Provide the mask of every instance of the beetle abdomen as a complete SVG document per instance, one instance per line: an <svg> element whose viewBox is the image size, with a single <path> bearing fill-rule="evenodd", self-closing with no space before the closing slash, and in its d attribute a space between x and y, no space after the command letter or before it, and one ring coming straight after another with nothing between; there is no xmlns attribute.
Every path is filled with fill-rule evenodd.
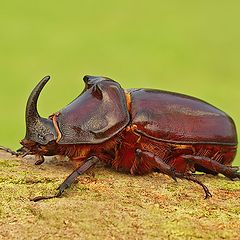
<svg viewBox="0 0 240 240"><path fill-rule="evenodd" d="M131 99L132 103L131 107L132 123L136 125L138 132L148 137L158 140L176 143L198 143L218 144L229 145L237 145L237 139L236 128L232 119L222 111L203 101L186 95L157 90L139 89L130 89Z"/></svg>

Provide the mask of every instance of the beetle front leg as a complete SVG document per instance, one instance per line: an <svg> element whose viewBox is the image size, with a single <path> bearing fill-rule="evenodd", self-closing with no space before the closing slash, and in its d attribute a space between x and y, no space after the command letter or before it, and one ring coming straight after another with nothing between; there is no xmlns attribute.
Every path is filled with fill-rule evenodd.
<svg viewBox="0 0 240 240"><path fill-rule="evenodd" d="M95 156L93 156L89 158L84 162L84 164L74 170L64 181L61 185L57 188L58 192L57 194L50 196L39 196L32 199L30 200L36 202L40 200L47 199L55 198L56 197L60 197L66 188L70 187L70 186L77 177L85 172L99 161L99 158Z"/></svg>
<svg viewBox="0 0 240 240"><path fill-rule="evenodd" d="M226 166L210 158L202 156L188 155L183 155L179 157L181 157L186 161L191 161L195 164L197 164L201 166L217 173L220 173L231 179L240 178L240 174L239 167Z"/></svg>
<svg viewBox="0 0 240 240"><path fill-rule="evenodd" d="M45 156L39 155L35 155L35 165L39 165L43 164L45 160L44 157Z"/></svg>

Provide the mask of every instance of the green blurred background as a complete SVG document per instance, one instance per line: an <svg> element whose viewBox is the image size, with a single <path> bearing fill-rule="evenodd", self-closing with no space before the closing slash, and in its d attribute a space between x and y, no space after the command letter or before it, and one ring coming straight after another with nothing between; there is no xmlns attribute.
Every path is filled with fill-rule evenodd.
<svg viewBox="0 0 240 240"><path fill-rule="evenodd" d="M0 136L0 144L14 148L20 147L19 142L24 136L25 132L24 114L26 101L31 90L43 76L50 74L52 79L43 91L39 103L39 110L42 116L47 116L63 107L78 95L82 90L83 86L82 77L86 74L107 76L119 81L124 88L141 87L164 89L183 93L201 98L224 110L234 118L240 133L240 112L239 108L240 96L239 92L240 84L240 64L239 60L240 52L240 1L201 1L179 0L162 1L158 0L138 1L127 0L115 1L106 0L96 1L91 0L85 1L78 0L66 1L27 1L2 1L0 9L0 72L1 78L0 101L1 113Z"/></svg>

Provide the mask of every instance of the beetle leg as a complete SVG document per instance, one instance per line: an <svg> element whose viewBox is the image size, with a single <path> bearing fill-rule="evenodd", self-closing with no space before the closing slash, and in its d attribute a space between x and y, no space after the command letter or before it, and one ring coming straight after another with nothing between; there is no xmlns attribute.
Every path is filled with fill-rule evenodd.
<svg viewBox="0 0 240 240"><path fill-rule="evenodd" d="M40 164L44 163L45 159L44 160L44 156L40 155L35 155L35 165L42 165Z"/></svg>
<svg viewBox="0 0 240 240"><path fill-rule="evenodd" d="M88 158L84 163L84 164L74 170L64 181L61 185L57 188L58 192L57 194L50 196L39 196L32 199L30 200L36 202L40 200L47 199L55 198L56 197L60 197L66 188L70 187L70 186L77 177L85 172L99 161L99 158L95 156Z"/></svg>
<svg viewBox="0 0 240 240"><path fill-rule="evenodd" d="M182 155L181 158L182 156L185 160L189 161L189 160L196 164L200 165L201 166L217 173L220 173L224 175L232 180L236 178L240 178L240 174L239 167L235 167L229 166L224 165L210 158L202 156L188 155Z"/></svg>
<svg viewBox="0 0 240 240"><path fill-rule="evenodd" d="M136 149L136 157L142 160L139 162L139 166L134 166L136 170L140 171L140 169L145 167L147 169L156 168L163 173L170 176L171 177L176 181L175 169L166 163L159 157L150 152L146 151L143 151L139 149ZM132 174L132 170L131 168L131 172ZM143 161L146 160L148 161Z"/></svg>
<svg viewBox="0 0 240 240"><path fill-rule="evenodd" d="M82 174L99 161L99 158L95 156L88 158L86 162L82 165L74 170L64 181L57 189L58 190L60 195L63 193L66 188L70 187L70 186L75 179L80 175Z"/></svg>
<svg viewBox="0 0 240 240"><path fill-rule="evenodd" d="M18 157L20 154L17 152L11 149L6 147L0 146L0 150L2 150L11 154Z"/></svg>
<svg viewBox="0 0 240 240"><path fill-rule="evenodd" d="M181 173L175 173L178 178L180 178L188 180L196 183L200 185L203 189L205 193L205 199L209 198L207 197L212 197L212 195L209 190L207 186L203 184L203 183L192 176L190 175L185 175Z"/></svg>
<svg viewBox="0 0 240 240"><path fill-rule="evenodd" d="M155 166L162 172L170 176L176 181L176 178L179 178L188 180L196 183L200 185L203 189L205 193L205 199L212 196L207 187L203 183L192 176L181 173L175 171L174 168L167 164L160 158L152 153L138 149L136 151L137 156L143 158L147 159L148 161L150 160L154 160L155 164L154 166ZM139 164L143 165L145 161L141 161ZM135 166L134 166L135 168L137 167ZM139 169L141 167L140 165Z"/></svg>

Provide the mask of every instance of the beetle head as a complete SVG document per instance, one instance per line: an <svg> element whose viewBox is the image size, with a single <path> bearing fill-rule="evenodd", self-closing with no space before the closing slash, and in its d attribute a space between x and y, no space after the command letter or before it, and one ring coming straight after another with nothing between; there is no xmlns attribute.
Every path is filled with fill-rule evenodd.
<svg viewBox="0 0 240 240"><path fill-rule="evenodd" d="M43 78L33 90L30 95L27 102L26 111L26 134L24 140L21 142L31 141L39 144L44 145L48 144L49 142L57 139L57 134L53 124L51 120L49 119L44 118L40 117L40 116L37 110L37 101L41 91L50 78L51 77L47 76Z"/></svg>

